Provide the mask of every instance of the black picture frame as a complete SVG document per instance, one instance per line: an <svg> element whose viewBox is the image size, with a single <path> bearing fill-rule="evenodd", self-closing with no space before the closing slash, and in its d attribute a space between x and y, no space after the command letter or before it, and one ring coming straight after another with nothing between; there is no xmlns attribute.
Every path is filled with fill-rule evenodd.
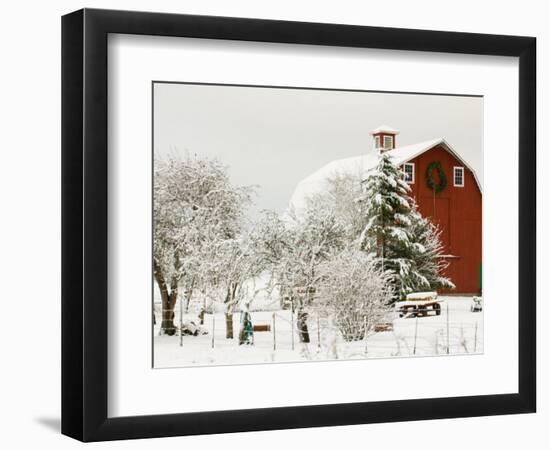
<svg viewBox="0 0 550 450"><path fill-rule="evenodd" d="M62 17L62 433L83 441L93 441L340 425L493 415L536 412L536 39L531 37L445 32L237 18L84 9ZM108 231L107 226L107 37L109 33L185 37L282 43L489 55L515 56L519 58L519 288L518 292L519 384L517 393L460 397L285 407L109 418L107 414L108 385L107 288Z"/></svg>

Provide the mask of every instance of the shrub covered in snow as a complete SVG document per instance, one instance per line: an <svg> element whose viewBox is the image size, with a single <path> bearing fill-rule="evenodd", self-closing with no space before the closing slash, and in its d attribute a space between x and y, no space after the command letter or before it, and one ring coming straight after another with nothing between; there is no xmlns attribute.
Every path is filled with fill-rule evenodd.
<svg viewBox="0 0 550 450"><path fill-rule="evenodd" d="M391 311L390 305L392 297L391 285L387 281L386 276L376 265L372 259L364 252L354 248L348 248L323 263L319 268L320 280L316 294L315 308L322 314L330 316L346 341L354 341L363 339L373 330L375 325L383 320Z"/></svg>

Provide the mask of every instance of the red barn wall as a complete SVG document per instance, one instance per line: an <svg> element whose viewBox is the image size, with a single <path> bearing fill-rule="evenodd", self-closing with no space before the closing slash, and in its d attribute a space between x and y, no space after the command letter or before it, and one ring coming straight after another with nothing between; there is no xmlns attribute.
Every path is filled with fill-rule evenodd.
<svg viewBox="0 0 550 450"><path fill-rule="evenodd" d="M482 259L482 196L472 172L443 147L437 146L410 161L415 164L415 181L410 186L417 202L422 215L431 219L443 231L441 236L444 246L444 253L453 257L444 258L450 263L445 273L457 287L452 293L480 293L480 270ZM435 195L435 203L433 191L427 186L426 173L429 164L435 161L440 162L447 178L447 187L441 192ZM464 167L464 187L454 187L454 166ZM439 182L436 169L432 175L435 181Z"/></svg>

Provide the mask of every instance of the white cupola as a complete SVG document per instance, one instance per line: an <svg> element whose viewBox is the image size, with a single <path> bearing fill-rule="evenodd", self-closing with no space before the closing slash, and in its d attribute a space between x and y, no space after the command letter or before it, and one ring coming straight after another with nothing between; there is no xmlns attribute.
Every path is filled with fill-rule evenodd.
<svg viewBox="0 0 550 450"><path fill-rule="evenodd" d="M400 131L386 125L381 125L370 132L370 134L373 138L373 147L376 151L382 152L394 149L396 146L396 136Z"/></svg>

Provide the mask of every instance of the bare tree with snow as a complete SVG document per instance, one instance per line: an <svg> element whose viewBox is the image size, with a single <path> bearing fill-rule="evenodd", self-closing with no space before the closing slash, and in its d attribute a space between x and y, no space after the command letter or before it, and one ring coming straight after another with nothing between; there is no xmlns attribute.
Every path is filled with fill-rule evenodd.
<svg viewBox="0 0 550 450"><path fill-rule="evenodd" d="M244 208L250 200L251 188L231 186L226 169L218 160L188 156L180 158L155 159L154 172L154 240L153 273L161 294L162 304L162 319L161 328L164 333L173 335L176 330L173 320L176 302L181 288L190 292L203 270L205 263L205 257L212 254L206 250L219 241L235 238L241 226Z"/></svg>
<svg viewBox="0 0 550 450"><path fill-rule="evenodd" d="M360 171L355 172L335 173L326 180L325 189L317 193L310 196L309 203L313 201L332 212L337 222L344 230L347 240L352 241L356 240L366 226L367 220L365 209L366 205L362 200L363 195L362 186L362 175Z"/></svg>
<svg viewBox="0 0 550 450"><path fill-rule="evenodd" d="M260 255L256 254L253 242L249 230L241 229L235 238L218 240L211 245L207 251L211 256L205 259L209 262L204 267L206 284L221 287L225 293L223 301L225 311L226 339L234 339L233 320L233 315L240 302L249 303L254 297L254 293L249 291L248 286L254 278L258 277L265 268Z"/></svg>
<svg viewBox="0 0 550 450"><path fill-rule="evenodd" d="M320 265L345 246L345 232L343 228L337 221L333 212L314 199L309 202L305 215L301 217L292 217L283 227L277 226L273 228L279 231L277 246L273 245L274 240L270 238L271 246L278 254L278 258L271 267L282 293L286 294L292 298L292 306L297 312L297 326L300 342L306 343L310 341L307 323L309 309L314 301L314 295L321 276L319 269Z"/></svg>

